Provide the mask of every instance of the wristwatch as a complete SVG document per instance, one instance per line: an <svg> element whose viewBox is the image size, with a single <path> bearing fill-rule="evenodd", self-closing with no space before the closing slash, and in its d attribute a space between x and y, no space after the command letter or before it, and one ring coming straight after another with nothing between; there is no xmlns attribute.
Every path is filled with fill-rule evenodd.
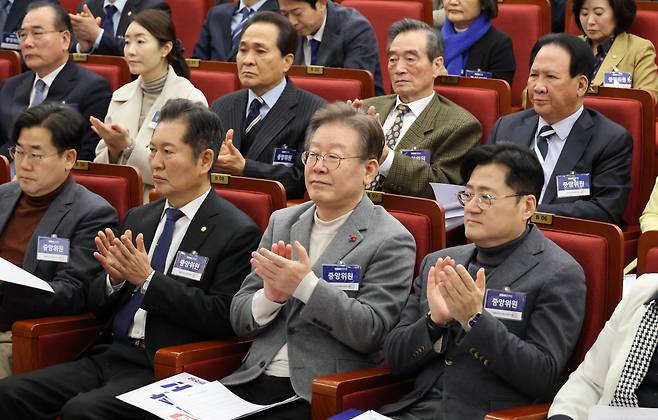
<svg viewBox="0 0 658 420"><path fill-rule="evenodd" d="M481 312L477 312L469 319L468 324L470 328L472 328L477 324L480 319L482 314Z"/></svg>

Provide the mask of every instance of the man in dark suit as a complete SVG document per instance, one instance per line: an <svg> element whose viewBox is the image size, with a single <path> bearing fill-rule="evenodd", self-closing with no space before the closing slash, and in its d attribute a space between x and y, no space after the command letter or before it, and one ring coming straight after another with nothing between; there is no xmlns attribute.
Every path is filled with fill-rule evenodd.
<svg viewBox="0 0 658 420"><path fill-rule="evenodd" d="M631 185L630 171L631 167L632 139L626 129L608 119L597 111L583 107L583 99L592 77L594 64L594 57L589 47L576 37L564 33L544 36L534 46L531 55L531 66L527 89L533 109L501 117L494 126L489 137L489 143L511 142L525 146L534 151L542 164L544 175L544 183L538 203L539 211L580 218L600 221L622 225L622 219Z"/></svg>
<svg viewBox="0 0 658 420"><path fill-rule="evenodd" d="M10 1L4 2L4 8L0 7L0 28L3 37L2 40L2 48L13 49L19 50L20 46L16 38L7 38L7 36L12 34L19 30L23 19L26 13L27 7L32 3L44 0L14 0ZM58 3L58 0L46 0L52 3Z"/></svg>
<svg viewBox="0 0 658 420"><path fill-rule="evenodd" d="M27 110L19 116L14 127L11 155L15 157L17 180L0 186L0 257L50 283L55 293L50 293L7 282L0 284L0 377L11 375L11 327L14 320L45 316L81 313L85 307L89 281L103 270L91 253L98 230L105 228L115 229L117 224L117 212L106 200L78 185L70 174L76 159L85 121L78 113L61 105L43 104ZM46 252L49 245L59 245L68 244L68 249L60 253Z"/></svg>
<svg viewBox="0 0 658 420"><path fill-rule="evenodd" d="M107 55L123 56L124 36L126 29L132 21L132 15L146 9L159 9L170 13L170 7L164 0L110 0L106 2L102 0L86 0L81 5L77 14L69 14L77 43L72 44L72 49L77 52Z"/></svg>
<svg viewBox="0 0 658 420"><path fill-rule="evenodd" d="M392 193L434 198L430 182L462 184L459 168L466 152L479 143L482 132L480 124L469 112L434 91L434 79L445 71L443 64L443 42L438 32L425 23L410 18L393 23L389 29L388 64L394 94L364 100L362 106L371 113L379 115L387 140L381 157L378 181L369 187ZM406 60L411 56L413 61Z"/></svg>
<svg viewBox="0 0 658 420"><path fill-rule="evenodd" d="M585 310L585 277L582 269L572 257L548 239L528 221L536 209L536 198L542 187L542 170L537 160L527 148L511 144L478 146L467 154L461 169L467 187L458 196L464 207L465 234L472 244L451 248L428 255L422 263L421 275L415 279L412 293L403 311L400 322L387 337L385 347L387 364L395 375L415 377L414 389L398 402L381 408L380 412L396 419L481 419L489 411L550 400L560 384L564 368L577 342Z"/></svg>
<svg viewBox="0 0 658 420"><path fill-rule="evenodd" d="M281 14L287 18L300 36L300 40L295 57L294 65L316 65L329 67L350 68L367 70L374 76L376 96L384 94L377 42L374 30L368 20L355 9L343 6L328 0L279 0Z"/></svg>
<svg viewBox="0 0 658 420"><path fill-rule="evenodd" d="M0 153L8 157L9 135L13 122L17 115L26 109L44 102L58 102L79 111L88 122L90 115L104 120L112 93L110 86L106 79L69 61L68 51L71 35L71 26L68 14L60 5L48 3L33 3L29 7L19 32L21 51L26 65L30 70L6 80L0 91ZM77 159L93 160L99 139L87 123Z"/></svg>
<svg viewBox="0 0 658 420"><path fill-rule="evenodd" d="M220 117L222 129L228 130L215 167L215 172L277 180L283 184L289 198L301 197L305 191L303 168L301 161L305 130L313 113L325 103L323 99L297 88L285 75L292 64L297 43L297 36L294 29L286 19L274 12L259 12L245 26L237 58L239 77L242 85L246 88L221 97L213 103L212 108Z"/></svg>
<svg viewBox="0 0 658 420"><path fill-rule="evenodd" d="M194 48L193 57L204 60L225 61L236 62L236 56L242 31L248 20L258 11L268 11L279 12L279 6L277 0L241 0L240 2L219 4L210 9L203 24L199 38Z"/></svg>
<svg viewBox="0 0 658 420"><path fill-rule="evenodd" d="M0 380L0 418L53 418L60 414L62 418L144 418L144 412L119 400L114 396L153 382L153 359L156 351L163 347L234 335L228 319L231 299L250 269L250 254L257 246L261 235L259 229L249 217L216 194L210 185L209 175L219 146L220 133L218 118L204 106L184 99L172 99L165 104L149 147L155 186L165 198L130 211L125 218L122 235L116 238L109 228L96 237L98 252L94 253L107 273L96 277L90 287L89 308L101 319L111 320L104 334L76 361Z"/></svg>

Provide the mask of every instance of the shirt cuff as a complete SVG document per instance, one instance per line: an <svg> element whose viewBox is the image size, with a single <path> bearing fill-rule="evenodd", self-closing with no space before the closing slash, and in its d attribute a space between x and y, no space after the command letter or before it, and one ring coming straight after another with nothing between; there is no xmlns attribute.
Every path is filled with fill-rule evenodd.
<svg viewBox="0 0 658 420"><path fill-rule="evenodd" d="M95 40L92 47L92 51L98 48L102 39L104 33L104 29L102 28L100 28L100 30L99 34Z"/></svg>
<svg viewBox="0 0 658 420"><path fill-rule="evenodd" d="M384 162L380 165L379 169L379 173L385 176L388 176L388 174L391 168L395 155L395 151L390 149L389 150L388 154Z"/></svg>
<svg viewBox="0 0 658 420"><path fill-rule="evenodd" d="M310 298L319 280L313 271L311 271L304 277L297 287L293 293L293 297L294 297L306 304Z"/></svg>
<svg viewBox="0 0 658 420"><path fill-rule="evenodd" d="M264 289L260 289L254 293L251 307L253 319L260 326L264 325L272 321L276 316L283 305L279 303L271 301L264 296Z"/></svg>
<svg viewBox="0 0 658 420"><path fill-rule="evenodd" d="M147 278L146 278L144 282L141 286L140 292L143 294L145 294L152 279L154 275L155 271L153 269Z"/></svg>
<svg viewBox="0 0 658 420"><path fill-rule="evenodd" d="M112 285L109 275L106 275L106 294L109 296L113 294L115 292L121 289L122 286L124 285L125 281L124 281L117 285Z"/></svg>

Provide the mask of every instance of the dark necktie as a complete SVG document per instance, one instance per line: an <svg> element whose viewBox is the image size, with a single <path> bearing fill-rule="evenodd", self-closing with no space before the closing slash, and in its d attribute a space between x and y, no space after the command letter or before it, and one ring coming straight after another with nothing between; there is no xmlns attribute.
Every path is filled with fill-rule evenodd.
<svg viewBox="0 0 658 420"><path fill-rule="evenodd" d="M547 155L548 151L548 140L551 136L555 134L555 130L549 125L544 125L540 130L537 136L537 146L543 158L545 159Z"/></svg>
<svg viewBox="0 0 658 420"><path fill-rule="evenodd" d="M245 133L249 133L250 130L261 120L260 111L262 104L262 98L257 97L252 100L249 106L249 112L245 121Z"/></svg>
<svg viewBox="0 0 658 420"><path fill-rule="evenodd" d="M105 7L105 15L102 21L101 26L104 31L114 37L114 31L113 16L118 10L115 5L110 4Z"/></svg>
<svg viewBox="0 0 658 420"><path fill-rule="evenodd" d="M0 0L0 29L4 32L8 32L4 30L5 24L9 13L10 5L9 0Z"/></svg>
<svg viewBox="0 0 658 420"><path fill-rule="evenodd" d="M166 258L172 241L176 221L185 215L181 210L174 208L168 208L166 211L166 219L164 227L157 242L151 261L151 265L156 272L165 273ZM123 344L128 344L128 330L133 321L134 317L144 298L144 294L140 290L135 290L129 301L118 311L113 320L113 339Z"/></svg>
<svg viewBox="0 0 658 420"><path fill-rule="evenodd" d="M243 29L248 20L254 12L254 10L247 7L245 7L238 12L242 15L241 20L236 27L232 32L231 37L231 41L232 49L235 49L239 43Z"/></svg>
<svg viewBox="0 0 658 420"><path fill-rule="evenodd" d="M46 86L45 82L41 79L39 79L35 84L35 88L34 86L35 91L32 103L31 103L30 107L33 107L39 105L44 101L45 97L45 90Z"/></svg>
<svg viewBox="0 0 658 420"><path fill-rule="evenodd" d="M321 43L321 42L315 39L310 39L309 42L311 57L310 64L313 65L317 65L317 59L319 47Z"/></svg>

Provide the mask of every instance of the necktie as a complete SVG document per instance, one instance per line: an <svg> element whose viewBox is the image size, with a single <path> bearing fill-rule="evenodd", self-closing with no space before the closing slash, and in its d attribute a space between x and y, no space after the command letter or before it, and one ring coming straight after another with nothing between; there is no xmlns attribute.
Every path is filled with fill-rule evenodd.
<svg viewBox="0 0 658 420"><path fill-rule="evenodd" d="M166 260L173 236L176 221L185 215L181 210L174 208L168 208L166 211L166 219L164 227L157 242L155 250L151 260L151 265L156 272L164 273ZM145 295L136 289L129 301L118 311L113 320L113 334L114 340L124 344L128 344L128 330L133 321L135 314L141 305Z"/></svg>
<svg viewBox="0 0 658 420"><path fill-rule="evenodd" d="M551 136L555 134L555 130L549 125L546 125L541 128L537 137L537 146L543 158L545 159L547 155L548 151L548 140Z"/></svg>
<svg viewBox="0 0 658 420"><path fill-rule="evenodd" d="M386 144L389 149L394 150L400 135L404 115L411 110L406 104L399 104L396 108L397 113L393 124L385 136ZM372 182L366 186L366 189L371 190L380 190L385 177L381 174L378 174Z"/></svg>
<svg viewBox="0 0 658 420"><path fill-rule="evenodd" d="M10 5L9 0L0 0L0 30L4 31L5 33L4 28L9 12L10 7L7 7Z"/></svg>
<svg viewBox="0 0 658 420"><path fill-rule="evenodd" d="M250 130L261 120L260 111L262 104L262 98L257 97L252 100L249 106L249 112L245 121L245 133L249 133Z"/></svg>
<svg viewBox="0 0 658 420"><path fill-rule="evenodd" d="M309 42L310 49L311 53L311 57L310 64L313 65L317 65L317 59L319 47L321 43L321 42L315 39L310 39Z"/></svg>
<svg viewBox="0 0 658 420"><path fill-rule="evenodd" d="M646 311L640 323L621 373L619 381L615 389L614 395L610 405L624 407L637 407L638 403L636 391L646 374L658 341L658 310L655 299L649 303Z"/></svg>
<svg viewBox="0 0 658 420"><path fill-rule="evenodd" d="M37 106L43 102L45 98L45 90L46 86L45 82L41 79L39 79L36 83L34 88L35 90L33 100L30 106L31 107Z"/></svg>
<svg viewBox="0 0 658 420"><path fill-rule="evenodd" d="M232 32L231 37L231 41L232 49L235 49L239 43L241 37L242 31L247 21L251 16L254 12L254 10L247 7L245 7L238 12L242 15L241 20L236 27Z"/></svg>
<svg viewBox="0 0 658 420"><path fill-rule="evenodd" d="M101 26L104 31L109 34L113 37L114 35L114 29L113 16L118 10L115 5L109 4L105 7L105 15L102 21Z"/></svg>

